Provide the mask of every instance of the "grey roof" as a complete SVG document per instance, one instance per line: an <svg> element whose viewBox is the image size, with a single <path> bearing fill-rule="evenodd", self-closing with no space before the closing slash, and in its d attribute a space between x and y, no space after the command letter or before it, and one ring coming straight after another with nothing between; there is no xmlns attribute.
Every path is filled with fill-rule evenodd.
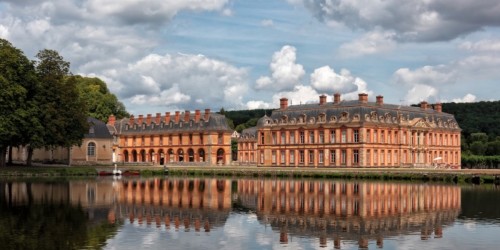
<svg viewBox="0 0 500 250"><path fill-rule="evenodd" d="M240 138L257 138L257 127L255 126L253 127L247 128L242 131L240 135Z"/></svg>
<svg viewBox="0 0 500 250"><path fill-rule="evenodd" d="M103 122L95 118L89 117L88 116L87 121L89 124L89 133L85 134L84 137L87 138L113 138L113 137L108 129L107 125Z"/></svg>
<svg viewBox="0 0 500 250"><path fill-rule="evenodd" d="M179 114L179 122L175 123L175 115L170 115L170 122L165 124L165 116L160 116L160 123L156 124L155 121L156 117L152 117L150 125L146 124L146 118L144 118L142 124L138 124L138 119L135 117L133 126L129 125L130 119L126 118L116 121L114 126L117 133L125 135L142 134L174 133L185 132L196 132L215 131L232 132L232 131L228 124L225 116L215 113L210 113L208 120L204 121L204 114L202 114L198 122L194 122L195 114L190 114L189 122L184 122L184 113Z"/></svg>
<svg viewBox="0 0 500 250"><path fill-rule="evenodd" d="M400 119L403 121L411 121L416 118L421 118L430 123L435 123L439 127L455 129L459 129L458 125L453 115L442 112L438 112L431 108L423 109L419 107L404 106L389 104L384 104L380 105L374 102L362 103L357 100L351 101L343 101L337 104L333 103L326 103L322 105L316 104L295 105L289 106L285 109L278 109L273 111L270 117L265 116L260 119L257 126L260 127L270 122L274 124L278 123L285 118L289 121L295 120L297 121L302 117L307 123L312 118L317 119L321 116L325 116L326 122L333 121L338 121L345 114L347 121L352 121L357 117L357 121L362 122L376 122L380 121L388 123L399 123Z"/></svg>

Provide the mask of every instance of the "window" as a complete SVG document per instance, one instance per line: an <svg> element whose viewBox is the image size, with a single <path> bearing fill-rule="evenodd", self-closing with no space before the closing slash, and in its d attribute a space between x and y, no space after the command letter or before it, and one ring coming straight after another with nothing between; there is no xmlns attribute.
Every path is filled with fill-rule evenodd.
<svg viewBox="0 0 500 250"><path fill-rule="evenodd" d="M359 164L359 150L355 149L354 151L353 149L353 164Z"/></svg>
<svg viewBox="0 0 500 250"><path fill-rule="evenodd" d="M391 160L392 153L391 150L388 150L388 156L387 154L388 160L387 158L387 163L390 165L392 161Z"/></svg>
<svg viewBox="0 0 500 250"><path fill-rule="evenodd" d="M160 135L159 140L159 145L163 145L163 135Z"/></svg>
<svg viewBox="0 0 500 250"><path fill-rule="evenodd" d="M272 164L276 164L276 151L274 150L272 150Z"/></svg>
<svg viewBox="0 0 500 250"><path fill-rule="evenodd" d="M309 143L314 143L314 131L309 131Z"/></svg>
<svg viewBox="0 0 500 250"><path fill-rule="evenodd" d="M392 143L392 133L393 132L389 131L388 130L387 141L389 144Z"/></svg>
<svg viewBox="0 0 500 250"><path fill-rule="evenodd" d="M91 126L89 129L89 134L94 134L95 132L94 126Z"/></svg>
<svg viewBox="0 0 500 250"><path fill-rule="evenodd" d="M172 135L169 135L168 142L169 145L172 145L172 141L173 141Z"/></svg>
<svg viewBox="0 0 500 250"><path fill-rule="evenodd" d="M295 143L295 131L291 131L290 134L290 143L293 144Z"/></svg>
<svg viewBox="0 0 500 250"><path fill-rule="evenodd" d="M367 158L366 163L366 165L370 166L371 164L371 156L370 152L371 153L369 149L366 151L366 160Z"/></svg>
<svg viewBox="0 0 500 250"><path fill-rule="evenodd" d="M277 144L276 132L272 132L272 144Z"/></svg>
<svg viewBox="0 0 500 250"><path fill-rule="evenodd" d="M218 144L223 144L223 134L222 133L218 133Z"/></svg>
<svg viewBox="0 0 500 250"><path fill-rule="evenodd" d="M385 163L385 151L383 150L381 150L380 157L380 163L383 164Z"/></svg>
<svg viewBox="0 0 500 250"><path fill-rule="evenodd" d="M335 139L336 135L335 130L331 130L330 133L330 141L331 143L335 143L336 141Z"/></svg>
<svg viewBox="0 0 500 250"><path fill-rule="evenodd" d="M286 160L285 156L286 158L285 151L286 150L281 150L280 153L281 164L285 164L285 158Z"/></svg>
<svg viewBox="0 0 500 250"><path fill-rule="evenodd" d="M314 150L309 150L309 162L310 164L314 164Z"/></svg>
<svg viewBox="0 0 500 250"><path fill-rule="evenodd" d="M355 142L359 142L359 130L357 129L356 128L353 132L353 141Z"/></svg>
<svg viewBox="0 0 500 250"><path fill-rule="evenodd" d="M264 162L264 152L262 151L260 151L260 163L263 164Z"/></svg>
<svg viewBox="0 0 500 250"><path fill-rule="evenodd" d="M89 142L87 148L87 155L90 156L95 156L95 154L96 144L93 142Z"/></svg>
<svg viewBox="0 0 500 250"><path fill-rule="evenodd" d="M193 143L193 135L191 134L189 134L189 144L192 145Z"/></svg>
<svg viewBox="0 0 500 250"><path fill-rule="evenodd" d="M369 144L371 141L371 130L368 129L367 132L366 140Z"/></svg>
<svg viewBox="0 0 500 250"><path fill-rule="evenodd" d="M346 150L344 149L342 150L341 151L341 164L345 165L346 163Z"/></svg>
<svg viewBox="0 0 500 250"><path fill-rule="evenodd" d="M289 155L290 160L290 164L294 164L295 162L295 158L294 154L295 150L294 152L293 150L289 152L290 156Z"/></svg>
<svg viewBox="0 0 500 250"><path fill-rule="evenodd" d="M336 161L336 151L335 149L331 149L330 152L330 163L331 165L335 165Z"/></svg>
<svg viewBox="0 0 500 250"><path fill-rule="evenodd" d="M299 163L302 164L304 163L304 150L299 150Z"/></svg>
<svg viewBox="0 0 500 250"><path fill-rule="evenodd" d="M286 133L285 131L281 131L280 134L281 140L281 144L285 144L286 142Z"/></svg>
<svg viewBox="0 0 500 250"><path fill-rule="evenodd" d="M141 138L141 145L144 146L145 144L145 138L143 135Z"/></svg>
<svg viewBox="0 0 500 250"><path fill-rule="evenodd" d="M323 150L319 150L318 155L318 162L321 164L325 163L324 162L324 152Z"/></svg>
<svg viewBox="0 0 500 250"><path fill-rule="evenodd" d="M299 139L301 144L305 143L304 142L304 131L299 131Z"/></svg>
<svg viewBox="0 0 500 250"><path fill-rule="evenodd" d="M342 143L346 143L346 139L347 135L346 130L342 130L341 135L341 141Z"/></svg>
<svg viewBox="0 0 500 250"><path fill-rule="evenodd" d="M380 141L381 143L385 143L386 142L385 139L385 131L381 131L381 136Z"/></svg>
<svg viewBox="0 0 500 250"><path fill-rule="evenodd" d="M179 141L178 144L181 145L182 145L182 134L179 134L178 139L179 137Z"/></svg>
<svg viewBox="0 0 500 250"><path fill-rule="evenodd" d="M373 141L375 143L379 142L378 141L378 137L377 130L374 130Z"/></svg>
<svg viewBox="0 0 500 250"><path fill-rule="evenodd" d="M374 150L373 159L374 164L378 164L378 151L376 150Z"/></svg>
<svg viewBox="0 0 500 250"><path fill-rule="evenodd" d="M319 131L319 143L324 143L324 131Z"/></svg>
<svg viewBox="0 0 500 250"><path fill-rule="evenodd" d="M264 132L262 132L260 133L261 137L261 144L264 145L265 143L264 136Z"/></svg>
<svg viewBox="0 0 500 250"><path fill-rule="evenodd" d="M150 136L150 145L153 145L154 141L154 137L152 136Z"/></svg>

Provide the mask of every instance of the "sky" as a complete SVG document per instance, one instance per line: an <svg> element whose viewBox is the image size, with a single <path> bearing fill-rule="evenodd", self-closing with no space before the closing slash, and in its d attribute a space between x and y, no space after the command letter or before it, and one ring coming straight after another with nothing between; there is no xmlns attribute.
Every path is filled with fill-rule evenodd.
<svg viewBox="0 0 500 250"><path fill-rule="evenodd" d="M0 38L6 39L32 59L40 49L55 49L70 63L72 73L102 79L131 114L141 114L201 109L234 110L279 107L279 99L286 96L290 104L319 103L319 95L326 94L330 102L334 93L341 93L343 101L357 99L359 93L368 93L370 102L378 95L383 95L386 103L407 105L421 102L470 102L498 100L500 71L500 0L370 0L142 0L0 0Z"/></svg>

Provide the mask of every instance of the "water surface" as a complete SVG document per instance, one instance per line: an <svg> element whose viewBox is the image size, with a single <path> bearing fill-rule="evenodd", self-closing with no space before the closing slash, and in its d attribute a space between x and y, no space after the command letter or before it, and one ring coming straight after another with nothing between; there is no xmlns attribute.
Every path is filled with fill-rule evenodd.
<svg viewBox="0 0 500 250"><path fill-rule="evenodd" d="M496 249L500 243L500 188L493 186L458 186L445 184L324 180L177 178L128 179L98 178L85 180L0 180L0 243L3 249L229 249L471 249Z"/></svg>

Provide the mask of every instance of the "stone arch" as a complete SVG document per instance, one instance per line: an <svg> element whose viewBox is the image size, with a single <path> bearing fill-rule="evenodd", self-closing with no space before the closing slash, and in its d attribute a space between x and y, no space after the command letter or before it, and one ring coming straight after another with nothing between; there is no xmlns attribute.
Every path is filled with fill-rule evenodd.
<svg viewBox="0 0 500 250"><path fill-rule="evenodd" d="M148 153L148 155L149 161L154 163L158 160L155 158L155 153L153 149L150 149Z"/></svg>
<svg viewBox="0 0 500 250"><path fill-rule="evenodd" d="M157 156L159 164L162 165L166 163L165 160L165 155L163 149L159 149L158 152L158 156Z"/></svg>
<svg viewBox="0 0 500 250"><path fill-rule="evenodd" d="M184 150L181 148L177 150L178 160L178 162L184 162Z"/></svg>
<svg viewBox="0 0 500 250"><path fill-rule="evenodd" d="M146 152L143 148L140 152L141 161L144 162L146 161Z"/></svg>
<svg viewBox="0 0 500 250"><path fill-rule="evenodd" d="M136 150L132 150L132 162L137 162L137 151Z"/></svg>
<svg viewBox="0 0 500 250"><path fill-rule="evenodd" d="M198 155L199 159L200 162L204 162L206 161L205 156L205 150L202 148L201 147L198 151Z"/></svg>
<svg viewBox="0 0 500 250"><path fill-rule="evenodd" d="M123 161L125 162L129 162L129 154L128 150L124 150L123 153Z"/></svg>
<svg viewBox="0 0 500 250"><path fill-rule="evenodd" d="M217 151L217 164L225 164L225 152L223 148L219 148Z"/></svg>
<svg viewBox="0 0 500 250"><path fill-rule="evenodd" d="M187 152L188 160L188 162L194 162L195 160L194 150L191 148L189 148Z"/></svg>
<svg viewBox="0 0 500 250"><path fill-rule="evenodd" d="M167 158L168 162L174 162L175 160L175 154L173 149L169 149L167 152Z"/></svg>

